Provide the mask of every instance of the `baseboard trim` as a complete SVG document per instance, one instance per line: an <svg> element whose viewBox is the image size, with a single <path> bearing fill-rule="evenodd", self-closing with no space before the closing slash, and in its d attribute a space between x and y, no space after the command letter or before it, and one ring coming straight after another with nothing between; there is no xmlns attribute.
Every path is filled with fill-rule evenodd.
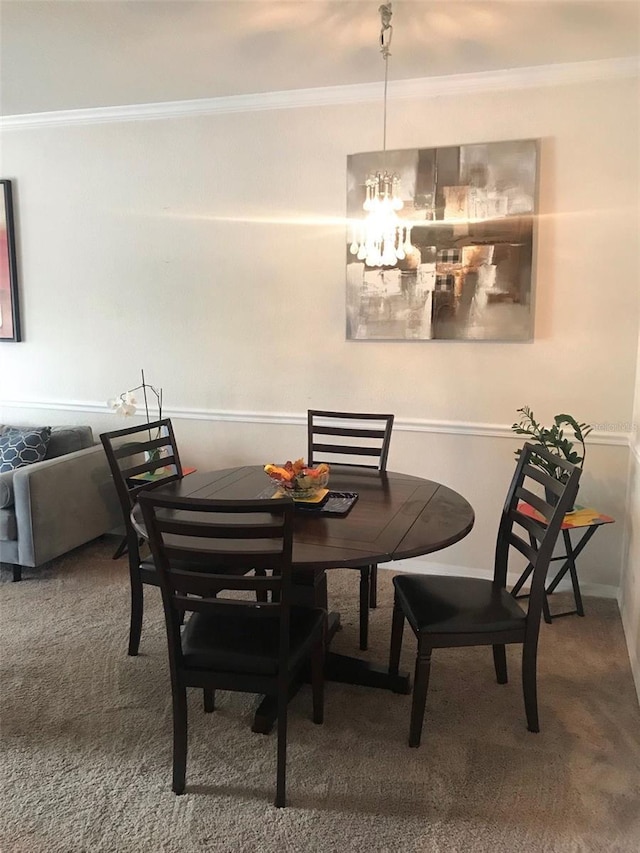
<svg viewBox="0 0 640 853"><path fill-rule="evenodd" d="M637 656L635 649L634 649L630 638L625 630L625 638L627 641L627 648L630 662L631 670L635 685L639 703L640 705L640 661Z"/></svg>
<svg viewBox="0 0 640 853"><path fill-rule="evenodd" d="M164 416L177 420L201 420L211 422L225 422L243 424L299 425L306 426L306 413L291 413L244 411L186 408L167 408L163 410ZM407 418L395 418L393 431L464 436L491 437L522 441L521 437L515 435L509 425L477 422L453 421ZM111 410L106 404L93 401L78 401L33 400L29 401L0 401L0 408L13 408L38 411L60 411L87 414L110 414ZM588 438L588 444L630 447L633 433L619 431L594 431ZM135 418L140 418L139 413L130 422L135 423ZM158 413L150 410L153 416Z"/></svg>
<svg viewBox="0 0 640 853"><path fill-rule="evenodd" d="M0 130L7 131L48 127L86 125L128 121L140 121L299 108L308 108L380 101L382 85L378 82L226 96L214 98L55 111L7 116L0 119ZM640 74L640 63L637 56L513 68L481 72L390 81L387 96L393 100L479 94L483 92L505 91L631 78Z"/></svg>
<svg viewBox="0 0 640 853"><path fill-rule="evenodd" d="M640 661L636 655L634 650L629 646L628 646L631 668L639 703L640 705Z"/></svg>

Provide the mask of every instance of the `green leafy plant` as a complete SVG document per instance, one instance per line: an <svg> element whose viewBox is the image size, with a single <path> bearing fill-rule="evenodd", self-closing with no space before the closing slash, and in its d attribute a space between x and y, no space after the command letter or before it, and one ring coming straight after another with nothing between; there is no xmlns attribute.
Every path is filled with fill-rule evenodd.
<svg viewBox="0 0 640 853"><path fill-rule="evenodd" d="M536 421L532 408L525 406L516 410L520 415L520 420L512 425L512 430L518 435L526 436L529 441L542 445L551 452L561 456L569 462L582 468L586 455L585 439L592 431L592 427L585 423L578 423L575 418L567 414L559 414L555 416L553 425L548 428ZM562 481L567 478L561 469L541 459L536 465L556 479ZM563 427L569 427L573 432L576 441L566 436ZM516 451L516 457L520 457L521 449Z"/></svg>

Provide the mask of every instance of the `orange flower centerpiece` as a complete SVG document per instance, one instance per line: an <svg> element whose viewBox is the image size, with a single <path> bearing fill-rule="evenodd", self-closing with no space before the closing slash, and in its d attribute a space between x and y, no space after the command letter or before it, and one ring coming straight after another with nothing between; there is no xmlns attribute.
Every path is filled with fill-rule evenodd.
<svg viewBox="0 0 640 853"><path fill-rule="evenodd" d="M321 463L315 467L306 466L303 459L299 459L294 462L288 461L281 466L270 463L264 466L265 473L278 485L282 492L296 500L317 500L324 496L329 479L329 466L325 463Z"/></svg>

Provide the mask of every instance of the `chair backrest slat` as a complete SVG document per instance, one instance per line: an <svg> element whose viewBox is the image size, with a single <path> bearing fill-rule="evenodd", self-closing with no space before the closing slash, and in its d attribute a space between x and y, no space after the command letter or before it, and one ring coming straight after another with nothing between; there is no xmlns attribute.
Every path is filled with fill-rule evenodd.
<svg viewBox="0 0 640 853"><path fill-rule="evenodd" d="M551 492L557 495L562 494L564 487L563 483L546 472L529 464L524 466L524 475L535 480L543 486L547 492Z"/></svg>
<svg viewBox="0 0 640 853"><path fill-rule="evenodd" d="M553 507L544 498L527 488L520 486L518 486L516 490L516 496L519 500L523 501L538 510L547 520L550 519L553 513Z"/></svg>
<svg viewBox="0 0 640 853"><path fill-rule="evenodd" d="M392 414L341 412L322 410L308 410L307 425L308 451L307 459L310 466L322 462L361 467L375 468L382 471L386 469L394 418ZM372 460L376 460L376 464L372 464Z"/></svg>
<svg viewBox="0 0 640 853"><path fill-rule="evenodd" d="M281 525L265 514L265 520L260 523L229 526L229 521L210 523L188 518L157 518L157 524L161 533L179 535L183 537L195 537L223 539L235 539L239 540L281 538Z"/></svg>
<svg viewBox="0 0 640 853"><path fill-rule="evenodd" d="M222 599L201 597L185 596L175 594L174 599L175 606L185 611L207 613L213 610L220 612L229 612L230 608L242 609L243 613L250 611L251 618L258 620L262 618L272 619L278 616L280 611L280 605L272 602L252 602L239 599L232 599L228 598Z"/></svg>
<svg viewBox="0 0 640 853"><path fill-rule="evenodd" d="M314 427L314 433L320 435L331 435L356 438L367 438L382 441L385 436L385 429L375 429L355 428L343 426L343 427L324 426L317 423Z"/></svg>
<svg viewBox="0 0 640 853"><path fill-rule="evenodd" d="M535 564L537 557L537 550L515 533L511 531L508 534L508 543L514 547L533 565Z"/></svg>
<svg viewBox="0 0 640 853"><path fill-rule="evenodd" d="M510 519L515 523L519 525L525 529L531 537L533 537L540 543L546 534L547 528L534 518L521 512L517 509L512 509L510 512Z"/></svg>
<svg viewBox="0 0 640 853"><path fill-rule="evenodd" d="M210 596L226 589L249 592L272 592L279 589L281 582L277 575L249 575L227 574L223 571L212 573L210 566L201 571L195 565L190 564L188 569L180 569L180 563L174 563L171 573L171 582L176 593ZM172 561L170 552L166 552L170 565Z"/></svg>
<svg viewBox="0 0 640 853"><path fill-rule="evenodd" d="M318 458L319 454L325 454L330 453L368 456L375 457L380 457L380 448L360 446L356 448L351 445L325 444L313 443L313 460L312 465Z"/></svg>
<svg viewBox="0 0 640 853"><path fill-rule="evenodd" d="M249 592L278 590L281 582L276 576L254 576L217 573L213 574L210 570L194 571L194 567L190 566L189 570L182 570L175 563L171 573L171 582L176 592L208 596L223 590L231 589ZM167 555L171 564L170 551Z"/></svg>
<svg viewBox="0 0 640 853"><path fill-rule="evenodd" d="M188 560L190 564L199 567L209 567L210 570L223 575L227 572L238 571L242 569L250 562L252 569L272 569L279 561L275 550L264 551L260 552L248 549L231 552L227 550L217 550L212 546L203 548L201 544L195 544L191 549L186 542L175 548L167 543L165 550L168 558L174 561L179 560ZM201 543L202 539L197 540Z"/></svg>
<svg viewBox="0 0 640 853"><path fill-rule="evenodd" d="M121 473L125 480L131 479L137 475L146 473L153 474L159 469L167 469L176 465L176 456L173 454L161 457L155 460L147 460L141 463L135 464L128 467L124 467L120 469ZM148 488L148 480L146 484Z"/></svg>

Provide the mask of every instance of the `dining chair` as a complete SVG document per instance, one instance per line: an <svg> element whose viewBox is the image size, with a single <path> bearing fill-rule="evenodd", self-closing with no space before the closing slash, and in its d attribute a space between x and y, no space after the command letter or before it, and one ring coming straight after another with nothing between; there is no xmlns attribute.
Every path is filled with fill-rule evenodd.
<svg viewBox="0 0 640 853"><path fill-rule="evenodd" d="M126 549L118 548L127 551L129 564L131 601L128 654L134 656L138 654L142 630L144 601L143 584L159 586L159 581L153 560L148 553L142 558L141 550L144 540L134 528L131 519L131 513L141 491L150 489L182 479L184 474L172 425L169 418L106 433L100 435L120 503L125 534ZM262 599L267 594L260 592Z"/></svg>
<svg viewBox="0 0 640 853"><path fill-rule="evenodd" d="M187 687L203 688L212 701L209 710L213 710L215 689L275 695L277 699L277 774L275 806L285 806L286 791L287 708L292 685L304 666L310 662L314 723L323 722L324 660L327 614L324 609L291 606L294 503L289 499L224 500L167 497L152 490L138 495L162 592L172 690L173 716L173 790L177 795L185 791L187 752ZM251 592L271 592L270 601L249 600ZM243 574L257 566L265 572L264 576ZM181 634L181 613L192 613ZM187 560L200 569L183 568Z"/></svg>
<svg viewBox="0 0 640 853"><path fill-rule="evenodd" d="M386 471L394 414L353 413L318 410L308 410L307 423L308 447L308 465L314 465L321 462L342 466L374 468L380 471ZM359 642L361 651L368 648L369 608L377 607L377 564L360 567Z"/></svg>
<svg viewBox="0 0 640 853"><path fill-rule="evenodd" d="M100 435L121 507L129 565L131 602L128 654L134 656L138 654L142 628L144 599L143 584L159 585L159 581L152 558L148 554L143 560L140 549L143 541L133 527L130 515L141 490L182 479L183 471L172 425L169 418L104 433Z"/></svg>
<svg viewBox="0 0 640 853"><path fill-rule="evenodd" d="M522 682L528 731L539 732L537 697L537 649L546 575L565 513L571 508L576 497L581 470L540 446L525 443L508 490L500 520L495 551L493 579L449 576L400 574L393 578L395 590L389 668L391 674L398 674L405 617L416 636L417 648L409 739L409 746L418 747L421 739L433 649L467 646L492 645L494 666L498 683L507 683L506 644L522 644ZM506 587L509 558L516 552L524 556L532 568L528 610L524 611ZM520 511L518 502L524 502L535 508L545 519L546 525ZM563 481L553 478L538 466L545 463L557 464Z"/></svg>

